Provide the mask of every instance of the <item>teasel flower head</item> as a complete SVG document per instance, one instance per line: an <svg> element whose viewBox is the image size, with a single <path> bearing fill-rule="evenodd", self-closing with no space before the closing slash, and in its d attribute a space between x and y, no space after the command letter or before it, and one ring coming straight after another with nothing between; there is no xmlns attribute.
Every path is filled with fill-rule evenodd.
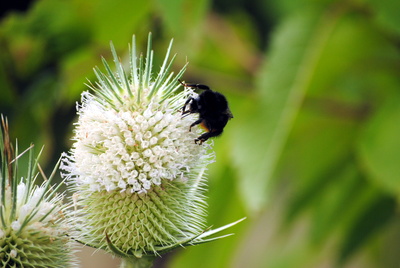
<svg viewBox="0 0 400 268"><path fill-rule="evenodd" d="M74 142L71 151L63 156L61 168L73 192L74 211L70 213L71 220L77 225L76 240L93 247L107 250L127 260L135 261L138 259L151 258L177 247L198 244L216 239L208 236L228 227L215 230L207 229L205 225L206 205L204 193L206 185L204 173L207 165L214 161L211 141L198 146L194 141L201 131L194 128L189 132L189 127L196 119L193 114L182 118L180 110L188 97L196 94L186 87L181 91L179 81L185 70L185 65L176 76L170 71L175 56L170 59L172 40L168 48L165 59L157 75L152 74L153 51L151 49L151 35L149 35L146 56L137 57L134 36L129 57L129 66L126 71L111 43L111 48L115 65L115 73L104 59L105 73L96 68L97 83L89 85L92 91L82 93L82 102L78 106L78 121L75 126Z"/></svg>
<svg viewBox="0 0 400 268"><path fill-rule="evenodd" d="M3 126L0 132L0 206L0 267L77 267L71 240L67 235L69 230L63 212L67 208L62 203L63 196L57 193L57 187L51 186L51 181L57 169L56 168L48 179L43 173L37 161L39 156L34 160L32 146L18 156L17 146L15 154L9 138L7 121L1 116ZM23 177L18 177L21 172L18 166L18 159L24 155L29 150L28 170ZM34 183L40 172L44 179L44 183L38 186Z"/></svg>

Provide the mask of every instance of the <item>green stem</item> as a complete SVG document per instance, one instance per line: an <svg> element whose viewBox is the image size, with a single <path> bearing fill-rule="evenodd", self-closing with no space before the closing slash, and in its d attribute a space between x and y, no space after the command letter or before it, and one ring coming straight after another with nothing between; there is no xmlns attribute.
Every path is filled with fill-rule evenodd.
<svg viewBox="0 0 400 268"><path fill-rule="evenodd" d="M156 257L150 256L144 256L140 258L124 258L121 263L120 268L150 268L153 266L153 262L155 258Z"/></svg>

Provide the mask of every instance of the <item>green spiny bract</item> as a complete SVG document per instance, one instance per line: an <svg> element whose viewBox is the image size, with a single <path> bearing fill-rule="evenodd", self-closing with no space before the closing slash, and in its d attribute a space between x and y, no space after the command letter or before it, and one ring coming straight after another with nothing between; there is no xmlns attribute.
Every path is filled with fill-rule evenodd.
<svg viewBox="0 0 400 268"><path fill-rule="evenodd" d="M2 117L3 128L0 132L0 160L1 164L0 181L0 267L45 267L49 268L58 267L76 267L76 262L73 256L73 251L71 242L67 235L68 229L63 213L62 195L56 193L57 189L50 186L54 173L40 186L35 186L35 180L37 176L37 159L33 159L32 145L29 149L29 166L25 177L17 178L18 172L22 173L18 168L18 159L21 155L14 158L13 150L9 140L7 124Z"/></svg>

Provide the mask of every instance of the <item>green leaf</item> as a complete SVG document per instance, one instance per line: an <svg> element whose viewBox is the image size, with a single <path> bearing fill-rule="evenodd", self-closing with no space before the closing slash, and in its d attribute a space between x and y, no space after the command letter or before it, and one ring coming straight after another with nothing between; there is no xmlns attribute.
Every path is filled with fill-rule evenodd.
<svg viewBox="0 0 400 268"><path fill-rule="evenodd" d="M380 26L387 31L387 30L391 31L396 34L400 34L400 17L398 12L400 9L400 1L394 0L384 0L380 1L370 0L365 1L370 5L372 10L374 10L374 18L379 26Z"/></svg>
<svg viewBox="0 0 400 268"><path fill-rule="evenodd" d="M358 249L373 235L377 233L394 215L396 208L396 204L395 199L388 196L382 196L382 195L375 198L365 209L360 217L352 224L348 230L344 240L341 246L341 249L339 255L339 262L343 262L352 254Z"/></svg>
<svg viewBox="0 0 400 268"><path fill-rule="evenodd" d="M170 0L172 1L156 0L155 3L159 13L167 30L176 38L180 38L184 39L185 37L184 35L190 35L186 37L193 37L193 35L199 35L198 29L201 23L203 23L207 8L209 4L209 0L200 0L196 1L184 0Z"/></svg>
<svg viewBox="0 0 400 268"><path fill-rule="evenodd" d="M400 174L399 170L400 156L400 145L399 141L400 133L400 96L391 95L393 96L385 103L379 109L374 116L368 123L360 138L358 146L361 160L367 170L372 181L385 190L394 194L400 194Z"/></svg>
<svg viewBox="0 0 400 268"><path fill-rule="evenodd" d="M93 39L100 44L105 44L112 40L116 48L125 47L126 43L131 39L132 34L143 34L144 37L150 29L151 24L148 20L153 2L136 0L130 1L119 0L113 1L101 0L92 2L89 1L84 3L87 13L87 17L91 20L91 24L93 27ZM77 2L81 6L83 2Z"/></svg>
<svg viewBox="0 0 400 268"><path fill-rule="evenodd" d="M261 101L257 100L247 104L248 112L239 119L235 118L237 128L234 132L233 137L236 141L232 151L234 160L238 167L241 178L240 188L249 209L253 211L259 210L268 199L269 185L289 135L303 99L309 87L317 66L318 60L335 25L338 15L337 13L320 13L315 10L308 10L290 17L280 26L275 34L269 56L264 67L259 74L258 86L261 96Z"/></svg>

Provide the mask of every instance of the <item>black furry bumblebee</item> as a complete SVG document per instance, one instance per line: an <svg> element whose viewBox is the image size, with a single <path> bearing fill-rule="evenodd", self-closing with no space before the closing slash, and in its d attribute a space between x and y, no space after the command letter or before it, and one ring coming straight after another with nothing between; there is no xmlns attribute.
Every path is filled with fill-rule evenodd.
<svg viewBox="0 0 400 268"><path fill-rule="evenodd" d="M208 86L200 84L187 84L179 80L180 83L185 87L203 90L196 98L191 97L187 100L182 108L182 115L194 113L199 113L199 118L189 126L189 132L193 126L200 124L207 132L201 135L195 139L195 143L201 144L210 138L220 136L229 119L234 118L230 110L225 96L218 92L211 90Z"/></svg>

